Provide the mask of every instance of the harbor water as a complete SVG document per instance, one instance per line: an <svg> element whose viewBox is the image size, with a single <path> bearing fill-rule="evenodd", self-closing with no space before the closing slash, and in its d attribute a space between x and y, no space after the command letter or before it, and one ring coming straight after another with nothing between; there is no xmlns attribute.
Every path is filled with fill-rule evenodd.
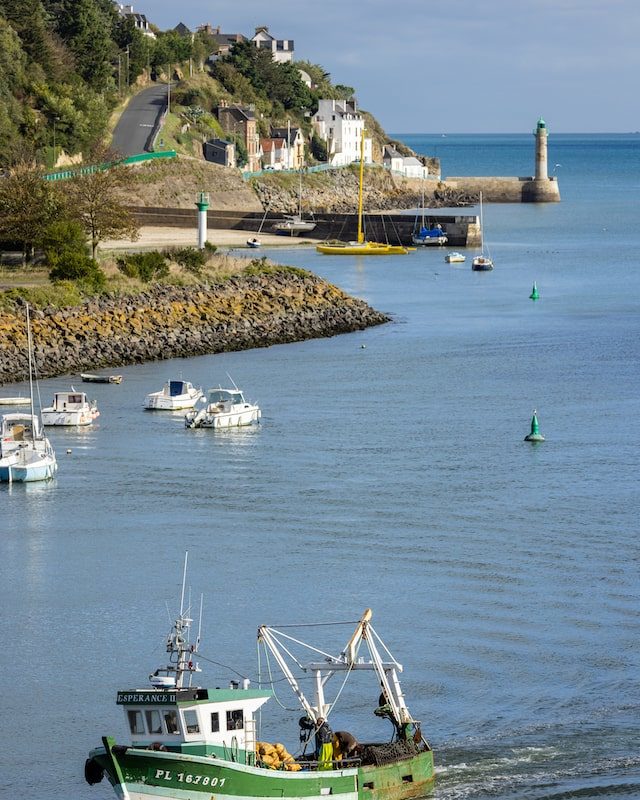
<svg viewBox="0 0 640 800"><path fill-rule="evenodd" d="M434 800L540 800L640 798L640 493L638 489L640 426L640 135L556 136L551 129L549 162L559 179L562 203L546 205L484 205L485 242L496 265L491 273L473 273L469 264L445 264L443 247L372 259L324 257L309 248L291 247L263 253L279 261L308 268L392 316L392 323L358 333L276 347L120 368L122 385L83 385L102 413L91 429L48 429L60 463L57 478L49 484L0 486L0 617L5 637L0 662L4 683L0 737L0 798L104 800L115 795L106 781L90 788L83 779L84 759L104 734L127 740L116 690L145 687L150 673L165 662L165 638L179 604L184 552L189 551L189 581L194 607L204 595L200 684L220 687L241 676L257 681L255 634L258 624L357 620L367 606L373 608L373 625L405 668L402 677L407 703L434 749L437 768ZM143 411L144 395L181 376L205 388L234 381L263 409L261 426L226 432L185 429L182 414ZM416 150L442 158L443 175L528 175L533 171L533 136L401 136ZM387 740L391 725L373 715L380 687L358 675L346 687L329 723L364 740ZM263 713L261 737L296 751L300 711L282 680ZM80 388L78 375L40 382L44 405L57 389ZM545 443L525 443L534 407ZM1 387L4 395L24 393L24 384ZM302 637L314 641L324 629L309 629ZM528 299L535 280L541 298ZM339 652L348 633L332 645Z"/></svg>

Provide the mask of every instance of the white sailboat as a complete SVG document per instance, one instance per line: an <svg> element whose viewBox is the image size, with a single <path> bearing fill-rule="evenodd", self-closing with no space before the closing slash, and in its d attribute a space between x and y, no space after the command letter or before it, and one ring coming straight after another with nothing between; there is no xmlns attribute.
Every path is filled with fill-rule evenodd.
<svg viewBox="0 0 640 800"><path fill-rule="evenodd" d="M292 236L301 232L309 232L315 229L316 225L316 221L303 219L302 214L302 173L300 170L299 175L298 212L296 215L285 215L283 220L273 224L272 228L279 234L288 234Z"/></svg>
<svg viewBox="0 0 640 800"><path fill-rule="evenodd" d="M55 453L48 439L44 434L40 414L34 414L33 387L33 351L29 311L28 305L26 311L28 354L30 401L30 414L8 414L3 416L1 424L2 438L0 456L0 481L11 482L31 482L52 479L57 471L57 462Z"/></svg>
<svg viewBox="0 0 640 800"><path fill-rule="evenodd" d="M472 265L472 270L477 271L488 271L492 270L494 266L493 261L488 254L485 254L484 249L484 234L483 211L482 192L480 192L479 205L480 203L480 226L481 248L481 254L473 258Z"/></svg>

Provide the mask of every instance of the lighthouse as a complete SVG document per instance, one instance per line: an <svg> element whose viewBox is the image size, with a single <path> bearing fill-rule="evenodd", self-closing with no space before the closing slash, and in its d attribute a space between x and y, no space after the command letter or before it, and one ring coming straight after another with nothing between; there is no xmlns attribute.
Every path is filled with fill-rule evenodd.
<svg viewBox="0 0 640 800"><path fill-rule="evenodd" d="M535 152L535 180L548 180L547 142L548 133L544 119L540 118L537 123L535 134L536 139Z"/></svg>
<svg viewBox="0 0 640 800"><path fill-rule="evenodd" d="M200 192L196 204L198 211L198 250L204 250L207 239L207 210L209 206L209 193Z"/></svg>

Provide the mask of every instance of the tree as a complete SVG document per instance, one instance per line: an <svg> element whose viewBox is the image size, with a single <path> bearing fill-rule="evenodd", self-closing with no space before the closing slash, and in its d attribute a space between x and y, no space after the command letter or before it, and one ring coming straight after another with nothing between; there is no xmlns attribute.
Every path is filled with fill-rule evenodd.
<svg viewBox="0 0 640 800"><path fill-rule="evenodd" d="M111 38L112 20L94 0L60 0L56 21L58 33L68 45L74 56L78 72L85 81L95 90L102 91L109 82L112 74L111 59L114 52L114 44Z"/></svg>
<svg viewBox="0 0 640 800"><path fill-rule="evenodd" d="M67 190L67 206L69 216L80 222L91 245L93 259L95 259L100 242L108 238L118 239L127 238L137 238L139 229L135 219L122 200L132 181L130 169L122 165L104 169L98 169L94 172L77 176L69 182ZM96 163L105 162L109 156L104 152L95 152L94 157Z"/></svg>
<svg viewBox="0 0 640 800"><path fill-rule="evenodd" d="M32 255L34 247L41 243L46 228L53 221L61 207L60 198L53 184L43 179L33 163L23 161L13 167L5 177L0 180L0 239L19 243L22 247L22 265L26 265L28 256Z"/></svg>

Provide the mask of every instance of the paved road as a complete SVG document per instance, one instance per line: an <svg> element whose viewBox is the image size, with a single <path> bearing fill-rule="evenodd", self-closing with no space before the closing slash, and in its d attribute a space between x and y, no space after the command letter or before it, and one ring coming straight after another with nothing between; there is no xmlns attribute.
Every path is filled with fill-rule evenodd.
<svg viewBox="0 0 640 800"><path fill-rule="evenodd" d="M151 138L156 122L166 107L167 101L167 84L157 84L141 92L132 98L128 104L115 128L112 141L112 149L123 156L135 155L148 151L151 145Z"/></svg>

